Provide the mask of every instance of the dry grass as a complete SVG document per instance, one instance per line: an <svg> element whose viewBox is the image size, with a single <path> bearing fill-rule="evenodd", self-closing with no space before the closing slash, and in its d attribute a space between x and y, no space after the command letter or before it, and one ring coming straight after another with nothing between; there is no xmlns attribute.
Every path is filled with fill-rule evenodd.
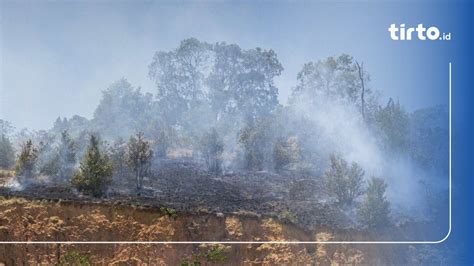
<svg viewBox="0 0 474 266"><path fill-rule="evenodd" d="M4 178L11 177L15 176L15 171L12 170L0 169L0 178Z"/></svg>

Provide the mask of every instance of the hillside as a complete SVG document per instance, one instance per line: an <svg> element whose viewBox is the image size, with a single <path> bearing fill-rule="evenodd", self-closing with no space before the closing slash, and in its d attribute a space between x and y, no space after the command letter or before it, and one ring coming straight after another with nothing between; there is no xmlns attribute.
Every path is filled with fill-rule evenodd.
<svg viewBox="0 0 474 266"><path fill-rule="evenodd" d="M7 241L23 240L34 241L42 240L95 241L157 241L197 241L201 240L232 241L252 240L257 241L312 240L323 241L351 237L364 238L361 235L337 232L325 227L314 231L306 231L296 226L271 218L257 217L241 214L232 215L200 214L190 215L155 209L104 204L40 201L30 201L20 198L2 199L0 201L0 239ZM203 264L264 264L287 263L314 264L375 264L384 263L407 264L411 258L407 256L414 247L410 246L331 245L269 244L243 244L221 245L183 244L109 244L96 245L38 244L34 245L0 245L0 261L7 265L36 264L54 264L74 253L86 257L95 264L168 264L175 265L183 263L199 261Z"/></svg>

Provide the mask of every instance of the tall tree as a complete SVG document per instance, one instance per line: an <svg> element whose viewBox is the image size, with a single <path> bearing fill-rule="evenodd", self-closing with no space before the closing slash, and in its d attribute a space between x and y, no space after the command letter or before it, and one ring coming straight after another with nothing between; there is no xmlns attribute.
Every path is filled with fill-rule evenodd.
<svg viewBox="0 0 474 266"><path fill-rule="evenodd" d="M361 103L361 113L364 120L365 118L365 78L364 74L363 63L361 64L360 65L357 61L355 62L358 70L358 74L361 85L360 101Z"/></svg>
<svg viewBox="0 0 474 266"><path fill-rule="evenodd" d="M104 136L109 138L128 137L133 132L137 130L142 130L148 126L153 117L153 97L150 93L143 94L139 88L135 88L125 79L123 78L110 85L107 89L103 91L101 100L94 113L93 123L96 129Z"/></svg>
<svg viewBox="0 0 474 266"><path fill-rule="evenodd" d="M157 89L157 97L159 108L163 111L162 115L166 118L167 123L171 125L183 123L183 118L189 110L195 108L206 100L204 87L206 84L206 73L210 64L210 45L194 38L190 38L182 41L176 49L168 52L160 51L155 53L152 62L149 66L149 76L155 82Z"/></svg>
<svg viewBox="0 0 474 266"><path fill-rule="evenodd" d="M345 54L335 57L329 57L324 60L306 63L301 71L297 74L297 85L293 90L290 103L298 104L300 100L307 101L310 103L317 103L319 99L340 101L353 104L358 107L362 116L366 117L369 107L372 108L375 103L377 95L367 87L367 82L371 80L369 74L364 70L363 65L354 60L352 56Z"/></svg>
<svg viewBox="0 0 474 266"><path fill-rule="evenodd" d="M219 121L224 115L233 114L243 115L247 120L255 120L257 116L268 114L277 106L278 91L274 84L274 78L279 75L283 69L274 51L259 48L244 50L235 44L218 43L213 45L190 38L182 41L177 49L167 52L160 51L156 53L149 67L149 76L156 82L158 105L169 124L173 125L185 123L184 119L187 114L193 114L199 109L201 113L212 112L212 122Z"/></svg>
<svg viewBox="0 0 474 266"><path fill-rule="evenodd" d="M132 170L133 170L135 174L136 184L138 190L142 189L143 185L143 179L145 175L149 169L152 157L153 157L153 152L150 147L150 143L144 139L142 131L136 134L136 136L132 136L129 141L127 147L127 163Z"/></svg>
<svg viewBox="0 0 474 266"><path fill-rule="evenodd" d="M108 156L100 150L99 139L95 136L91 134L89 146L86 153L80 165L79 170L74 175L72 182L77 189L85 194L91 195L97 197L103 195L107 187L111 183L113 172L113 166Z"/></svg>
<svg viewBox="0 0 474 266"><path fill-rule="evenodd" d="M276 53L272 50L266 50L259 48L247 50L243 50L238 46L234 44L219 43L213 46L213 50L215 53L215 63L209 78L210 91L209 94L212 108L216 114L216 118L227 112L237 112L245 117L246 121L251 123L260 116L268 115L278 104L278 90L274 84L274 78L281 74L283 68L277 57Z"/></svg>

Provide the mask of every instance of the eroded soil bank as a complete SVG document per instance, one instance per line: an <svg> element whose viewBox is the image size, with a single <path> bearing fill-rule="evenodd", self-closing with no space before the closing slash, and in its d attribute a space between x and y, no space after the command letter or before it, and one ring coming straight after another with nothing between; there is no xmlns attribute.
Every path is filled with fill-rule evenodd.
<svg viewBox="0 0 474 266"><path fill-rule="evenodd" d="M212 241L298 241L311 240L326 241L336 239L365 239L361 232L336 232L328 228L321 228L313 232L306 231L294 225L271 218L259 217L250 213L238 213L231 215L212 214L203 212L192 214L174 213L170 210L117 205L73 202L59 202L28 200L17 198L1 198L0 203L0 240L5 241L28 241L51 240L82 241L197 241L205 240ZM417 247L388 245L382 246L363 245L244 244L208 245L200 244L45 244L12 245L0 245L0 262L9 265L34 265L38 264L51 265L57 264L63 258L73 253L86 257L94 264L158 265L162 264L179 265L186 262L190 263L238 265L245 264L316 264L320 265L342 264L409 264L417 261L412 252Z"/></svg>

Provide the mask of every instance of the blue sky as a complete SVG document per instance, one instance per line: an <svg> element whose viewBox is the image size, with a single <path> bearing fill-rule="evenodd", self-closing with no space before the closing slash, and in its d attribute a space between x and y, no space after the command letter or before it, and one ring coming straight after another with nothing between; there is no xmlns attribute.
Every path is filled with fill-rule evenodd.
<svg viewBox="0 0 474 266"><path fill-rule="evenodd" d="M0 88L0 118L11 121L18 128L27 127L36 129L49 128L57 116L69 116L77 114L90 118L100 99L101 91L114 81L124 76L135 86L141 86L144 91L154 92L155 88L147 76L147 68L155 51L174 49L182 39L193 37L212 43L220 41L239 44L243 48L261 47L275 50L285 70L275 82L280 90L280 101L284 104L296 81L296 75L304 63L343 53L347 53L364 62L366 70L372 75L370 86L381 91L385 101L390 95L399 100L409 110L447 102L447 65L450 60L447 50L452 49L457 37L452 15L456 9L441 3L429 5L425 3L349 3L261 1L253 2L165 2L161 1L107 2L75 1L55 2L2 1L1 5ZM391 23L397 23L435 25L443 31L453 33L453 42L427 41L395 42L390 39L387 29Z"/></svg>

